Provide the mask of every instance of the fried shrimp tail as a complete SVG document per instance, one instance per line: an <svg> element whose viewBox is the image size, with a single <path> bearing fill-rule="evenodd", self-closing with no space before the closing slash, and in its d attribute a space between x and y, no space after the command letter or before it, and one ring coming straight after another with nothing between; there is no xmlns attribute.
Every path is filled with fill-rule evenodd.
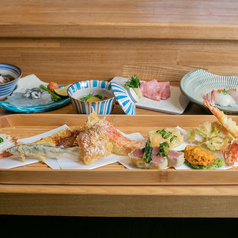
<svg viewBox="0 0 238 238"><path fill-rule="evenodd" d="M234 165L235 162L237 162L238 152L238 139L235 140L230 144L222 151L224 159L226 164L230 166Z"/></svg>
<svg viewBox="0 0 238 238"><path fill-rule="evenodd" d="M215 105L215 97L214 90L212 90L211 93L211 98L209 98L209 94L206 95L203 101L204 105L206 105L214 116L218 119L218 120L227 130L234 138L238 138L238 127L236 123L231 118L224 114L224 112L220 111Z"/></svg>
<svg viewBox="0 0 238 238"><path fill-rule="evenodd" d="M238 153L238 127L235 121L234 121L229 117L226 115L215 106L215 96L214 91L213 89L211 93L211 97L210 99L208 94L207 94L204 99L203 103L207 106L212 113L229 133L236 139L230 144L222 151L224 159L226 164L230 166L235 164L233 163L237 161Z"/></svg>

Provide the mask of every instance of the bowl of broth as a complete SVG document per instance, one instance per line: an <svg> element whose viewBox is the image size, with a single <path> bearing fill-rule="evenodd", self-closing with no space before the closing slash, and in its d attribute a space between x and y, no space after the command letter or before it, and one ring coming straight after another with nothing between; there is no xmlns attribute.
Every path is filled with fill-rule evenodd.
<svg viewBox="0 0 238 238"><path fill-rule="evenodd" d="M22 72L20 68L16 66L8 64L0 63L0 100L2 100L8 97L15 89L17 85L18 80L21 78L22 74Z"/></svg>
<svg viewBox="0 0 238 238"><path fill-rule="evenodd" d="M83 114L89 114L94 110L98 114L111 114L112 111L114 107L116 100L115 96L112 90L111 83L106 81L94 80L89 80L85 81L77 82L71 85L68 89L68 94L71 100L74 109L76 113Z"/></svg>

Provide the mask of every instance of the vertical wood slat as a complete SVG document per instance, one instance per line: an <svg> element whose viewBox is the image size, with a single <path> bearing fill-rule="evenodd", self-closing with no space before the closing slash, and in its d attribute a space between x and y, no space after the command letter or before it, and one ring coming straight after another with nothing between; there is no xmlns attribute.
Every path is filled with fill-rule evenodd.
<svg viewBox="0 0 238 238"><path fill-rule="evenodd" d="M42 80L46 82L55 81L60 84L67 84L84 80L95 79L108 81L117 76L127 77L137 73L142 80L150 80L155 78L159 81L170 81L172 85L178 86L180 81L185 74L195 69L200 68L219 75L238 75L238 50L236 41L215 41L183 40L159 40L147 39L143 40L129 39L78 39L70 38L66 39L56 38L52 39L48 38L34 39L19 38L14 39L6 38L0 38L0 62L14 64L20 67L23 72L23 76L34 74Z"/></svg>

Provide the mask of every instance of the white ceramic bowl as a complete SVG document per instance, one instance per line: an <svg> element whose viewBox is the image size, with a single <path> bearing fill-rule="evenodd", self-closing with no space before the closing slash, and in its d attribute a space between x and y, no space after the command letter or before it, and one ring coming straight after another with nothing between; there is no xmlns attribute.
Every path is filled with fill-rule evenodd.
<svg viewBox="0 0 238 238"><path fill-rule="evenodd" d="M203 100L205 95L210 92L214 89L224 89L228 90L237 86L238 86L238 76L222 76L213 74L201 69L197 69L188 73L184 76L180 82L180 88L182 92L189 100L198 105L209 111L209 109L203 104ZM220 110L227 114L238 114L238 106L236 107L230 107L232 106L224 107L216 105Z"/></svg>
<svg viewBox="0 0 238 238"><path fill-rule="evenodd" d="M16 66L8 64L0 64L0 74L3 75L8 75L8 74L15 78L15 79L7 83L0 84L0 100L7 98L14 90L16 87L18 81L21 77L22 76L22 72L21 69Z"/></svg>
<svg viewBox="0 0 238 238"><path fill-rule="evenodd" d="M92 112L92 107L96 112L98 114L110 114L112 111L114 107L115 103L116 100L113 92L111 87L111 83L106 81L93 80L89 80L87 81L83 81L72 84L68 89L68 94L71 99L72 104L74 109L76 113L89 114ZM103 100L96 102L86 102L79 99L86 96L91 93L95 95L99 94L107 98Z"/></svg>

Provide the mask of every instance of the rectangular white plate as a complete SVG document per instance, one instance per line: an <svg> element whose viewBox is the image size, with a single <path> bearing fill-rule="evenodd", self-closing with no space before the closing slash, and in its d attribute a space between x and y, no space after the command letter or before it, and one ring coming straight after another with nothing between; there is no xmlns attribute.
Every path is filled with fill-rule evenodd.
<svg viewBox="0 0 238 238"><path fill-rule="evenodd" d="M171 93L171 97L166 100L162 100L158 101L154 100L144 97L140 99L136 104L135 102L136 107L150 110L168 113L173 114L182 114L186 108L189 102L189 101L181 92L179 87L170 86ZM123 86L128 79L129 78L118 77L114 77L111 81L111 82L115 82Z"/></svg>

